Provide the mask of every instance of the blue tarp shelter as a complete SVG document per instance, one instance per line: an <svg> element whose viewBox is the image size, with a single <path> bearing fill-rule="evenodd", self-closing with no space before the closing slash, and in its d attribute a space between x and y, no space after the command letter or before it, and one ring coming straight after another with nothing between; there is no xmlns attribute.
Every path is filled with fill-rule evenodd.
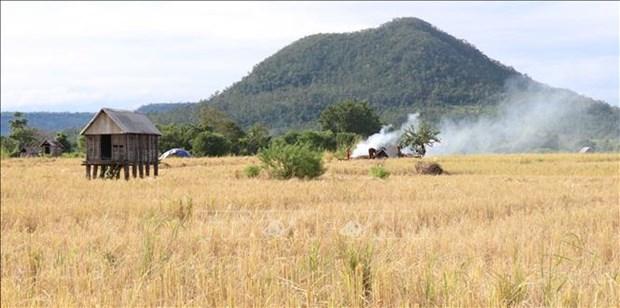
<svg viewBox="0 0 620 308"><path fill-rule="evenodd" d="M173 148L163 153L159 158L161 160L162 160L168 157L191 157L191 156L190 152L184 149L180 148Z"/></svg>

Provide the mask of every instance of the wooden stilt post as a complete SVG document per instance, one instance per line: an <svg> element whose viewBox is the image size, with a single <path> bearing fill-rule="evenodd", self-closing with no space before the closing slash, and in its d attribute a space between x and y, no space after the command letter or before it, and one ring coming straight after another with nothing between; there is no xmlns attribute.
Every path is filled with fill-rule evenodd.
<svg viewBox="0 0 620 308"><path fill-rule="evenodd" d="M114 165L112 170L113 170L115 177L117 180L120 179L121 167L121 165Z"/></svg>
<svg viewBox="0 0 620 308"><path fill-rule="evenodd" d="M86 178L90 180L91 178L91 166L90 164L86 164L85 167L86 174Z"/></svg>
<svg viewBox="0 0 620 308"><path fill-rule="evenodd" d="M144 177L144 167L141 161L140 163L139 161L138 165L139 177L142 178Z"/></svg>
<svg viewBox="0 0 620 308"><path fill-rule="evenodd" d="M127 163L125 163L123 167L124 171L124 176L125 180L129 180L130 176L130 174L129 167Z"/></svg>
<svg viewBox="0 0 620 308"><path fill-rule="evenodd" d="M133 178L136 178L137 176L137 167L135 163L133 164L132 165L132 174Z"/></svg>
<svg viewBox="0 0 620 308"><path fill-rule="evenodd" d="M150 164L148 161L145 165L145 173L147 177L150 176Z"/></svg>
<svg viewBox="0 0 620 308"><path fill-rule="evenodd" d="M154 176L157 177L158 175L158 162L156 162L153 166Z"/></svg>
<svg viewBox="0 0 620 308"><path fill-rule="evenodd" d="M95 179L98 177L98 165L93 165L93 167L92 178Z"/></svg>
<svg viewBox="0 0 620 308"><path fill-rule="evenodd" d="M105 177L106 165L101 165L100 176L100 178L104 178Z"/></svg>

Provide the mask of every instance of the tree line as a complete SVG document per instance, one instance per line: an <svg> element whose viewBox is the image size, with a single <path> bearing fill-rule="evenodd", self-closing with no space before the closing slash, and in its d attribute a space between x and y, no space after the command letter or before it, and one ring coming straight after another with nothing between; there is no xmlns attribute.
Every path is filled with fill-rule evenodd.
<svg viewBox="0 0 620 308"><path fill-rule="evenodd" d="M162 152L172 148L184 148L196 156L253 155L274 143L293 144L303 143L313 149L323 151L339 151L344 152L360 139L378 131L382 125L376 112L365 102L347 100L326 108L320 115L319 122L321 126L321 130L292 130L276 137L272 136L268 126L263 123L257 123L244 130L226 114L210 106L205 106L199 109L196 124L185 123L179 124L157 125L162 133L159 145Z"/></svg>
<svg viewBox="0 0 620 308"><path fill-rule="evenodd" d="M271 135L268 125L257 123L244 130L227 114L210 106L204 106L196 113L197 123L189 123L157 125L162 134L159 143L160 154L172 148L183 148L198 156L254 155L271 146L275 148L287 145L302 145L308 149L319 152L328 151L335 152L337 156L344 158L357 142L380 130L382 123L376 111L365 101L346 100L323 109L318 120L321 130L292 130L277 136ZM15 113L13 119L9 121L10 135L1 139L2 156L19 156L22 149L37 146L46 136L41 132L28 126L28 122L21 113ZM54 139L63 145L63 152L73 155L83 155L85 150L84 137L79 135L77 130L56 133ZM422 130L418 134L412 127L401 143L401 147L410 146L420 154L424 155L424 144L439 133L427 129L431 126L421 126Z"/></svg>
<svg viewBox="0 0 620 308"><path fill-rule="evenodd" d="M77 130L59 131L52 138L45 133L28 125L28 120L25 118L23 113L15 112L13 115L13 119L8 121L10 132L8 136L0 136L0 155L3 157L18 157L22 151L31 147L38 147L44 138L54 140L61 144L65 153L74 153L83 151L84 145L78 138Z"/></svg>

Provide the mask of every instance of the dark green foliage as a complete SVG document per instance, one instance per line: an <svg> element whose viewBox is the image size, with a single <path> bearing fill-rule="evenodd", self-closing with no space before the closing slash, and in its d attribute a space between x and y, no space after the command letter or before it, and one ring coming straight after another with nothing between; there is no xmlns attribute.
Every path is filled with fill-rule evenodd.
<svg viewBox="0 0 620 308"><path fill-rule="evenodd" d="M369 173L371 176L382 179L388 178L390 176L390 172L385 169L382 165L375 165L370 168Z"/></svg>
<svg viewBox="0 0 620 308"><path fill-rule="evenodd" d="M296 144L298 141L301 134L299 131L296 131L292 130L294 131L289 131L283 135L279 137L278 137L277 141L281 141L287 144Z"/></svg>
<svg viewBox="0 0 620 308"><path fill-rule="evenodd" d="M360 135L353 133L342 132L336 134L336 144L338 149L349 149L351 148L359 142L362 138Z"/></svg>
<svg viewBox="0 0 620 308"><path fill-rule="evenodd" d="M282 179L288 179L294 177L305 179L310 179L315 178L321 175L325 172L322 159L322 152L316 151L306 144L287 144L283 142L277 141L272 143L269 147L264 149L259 152L258 156L262 163L264 168L275 178Z"/></svg>
<svg viewBox="0 0 620 308"><path fill-rule="evenodd" d="M73 148L71 142L70 143L66 134L62 132L58 132L56 136L56 141L63 145L63 151L66 152L72 152Z"/></svg>
<svg viewBox="0 0 620 308"><path fill-rule="evenodd" d="M244 173L248 178L252 178L257 177L260 173L261 169L260 166L254 165L250 165L244 168Z"/></svg>
<svg viewBox="0 0 620 308"><path fill-rule="evenodd" d="M191 123L195 124L200 122L199 116L200 114L200 104L196 103L190 104L168 104L171 105L160 109L166 111L159 111L160 108L155 108L155 110L146 112L147 116L155 123L163 125L170 124L187 124ZM147 105L139 108L148 110L151 108Z"/></svg>
<svg viewBox="0 0 620 308"><path fill-rule="evenodd" d="M76 148L79 153L86 153L86 137L83 135L77 135L76 140Z"/></svg>
<svg viewBox="0 0 620 308"><path fill-rule="evenodd" d="M211 156L216 156L228 154L255 154L258 149L267 145L270 139L268 132L264 127L258 125L250 129L248 136L232 119L222 112L212 108L206 107L200 109L199 124L177 124L159 125L158 127L162 133L160 140L160 151L164 151L172 148L184 148L191 151L200 156L205 154ZM203 149L194 149L195 140L201 134L207 132L215 133L216 137L212 135L211 142L217 139L222 143L216 146L219 148L224 147L225 153L218 150L204 152ZM219 140L219 137L223 137L226 141ZM201 142L205 140L203 135Z"/></svg>
<svg viewBox="0 0 620 308"><path fill-rule="evenodd" d="M302 131L291 131L277 138L277 142L282 142L288 144L304 144L308 145L312 149L318 151L332 151L336 150L336 138L334 133L330 131L323 131L306 130Z"/></svg>
<svg viewBox="0 0 620 308"><path fill-rule="evenodd" d="M344 132L355 133L366 137L378 131L381 127L381 123L377 115L372 108L370 108L367 102L357 102L349 100L328 107L320 114L319 122L323 130L330 130L339 133Z"/></svg>
<svg viewBox="0 0 620 308"><path fill-rule="evenodd" d="M226 114L214 108L207 106L202 106L199 112L200 126L207 130L215 132L220 134L230 141L231 147L229 151L235 154L239 154L241 150L240 140L245 136L245 132Z"/></svg>
<svg viewBox="0 0 620 308"><path fill-rule="evenodd" d="M1 146L2 155L6 156L14 157L19 156L21 148L28 146L36 146L37 141L38 138L36 130L28 126L28 120L24 118L23 114L19 112L15 112L13 115L13 119L8 121L9 123L10 133L8 137L3 137Z"/></svg>
<svg viewBox="0 0 620 308"><path fill-rule="evenodd" d="M313 149L319 151L325 151L323 150L334 151L336 148L336 141L334 133L331 131L321 131L305 130L299 135L298 142L309 145Z"/></svg>
<svg viewBox="0 0 620 308"><path fill-rule="evenodd" d="M268 146L271 139L268 129L264 125L256 124L250 127L244 137L239 140L240 144L241 150L240 154L247 155L252 155L256 154L259 150Z"/></svg>
<svg viewBox="0 0 620 308"><path fill-rule="evenodd" d="M4 136L0 136L0 157L4 158L14 156L15 153L18 146L15 140L12 139Z"/></svg>
<svg viewBox="0 0 620 308"><path fill-rule="evenodd" d="M201 156L223 156L229 154L231 149L231 142L227 138L220 134L206 131L200 133L193 139L192 144L192 150L194 155Z"/></svg>
<svg viewBox="0 0 620 308"><path fill-rule="evenodd" d="M193 103L189 102L183 103L156 103L144 105L139 107L136 111L137 112L145 114L166 113L174 110L179 108L188 107L194 105Z"/></svg>
<svg viewBox="0 0 620 308"><path fill-rule="evenodd" d="M406 129L400 140L400 146L404 148L409 147L415 152L419 155L424 156L426 153L426 146L432 146L432 144L439 141L438 136L440 132L432 127L426 122L421 122L417 130L413 125Z"/></svg>
<svg viewBox="0 0 620 308"><path fill-rule="evenodd" d="M158 128L162 134L160 138L159 144L159 148L160 152L163 152L173 148L183 148L187 150L192 150L192 143L194 139L200 132L205 131L200 127L195 125L187 124L183 124L177 125L171 124L169 125L162 125L158 126Z"/></svg>
<svg viewBox="0 0 620 308"><path fill-rule="evenodd" d="M16 112L13 119L9 121L10 133L9 138L13 140L17 143L18 147L29 145L37 141L36 136L36 131L28 126L28 121L24 118L22 113Z"/></svg>

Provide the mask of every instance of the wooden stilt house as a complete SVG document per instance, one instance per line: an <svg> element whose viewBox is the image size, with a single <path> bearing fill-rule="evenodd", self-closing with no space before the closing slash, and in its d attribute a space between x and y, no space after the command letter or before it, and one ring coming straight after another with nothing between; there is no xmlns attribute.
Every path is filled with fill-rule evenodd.
<svg viewBox="0 0 620 308"><path fill-rule="evenodd" d="M86 159L83 163L86 169L86 178L91 178L110 176L119 178L122 168L126 180L130 178L130 169L134 179L138 173L141 178L150 175L150 167L153 166L153 175L158 176L158 143L161 133L145 115L136 112L103 108L93 117L80 133L86 137Z"/></svg>

